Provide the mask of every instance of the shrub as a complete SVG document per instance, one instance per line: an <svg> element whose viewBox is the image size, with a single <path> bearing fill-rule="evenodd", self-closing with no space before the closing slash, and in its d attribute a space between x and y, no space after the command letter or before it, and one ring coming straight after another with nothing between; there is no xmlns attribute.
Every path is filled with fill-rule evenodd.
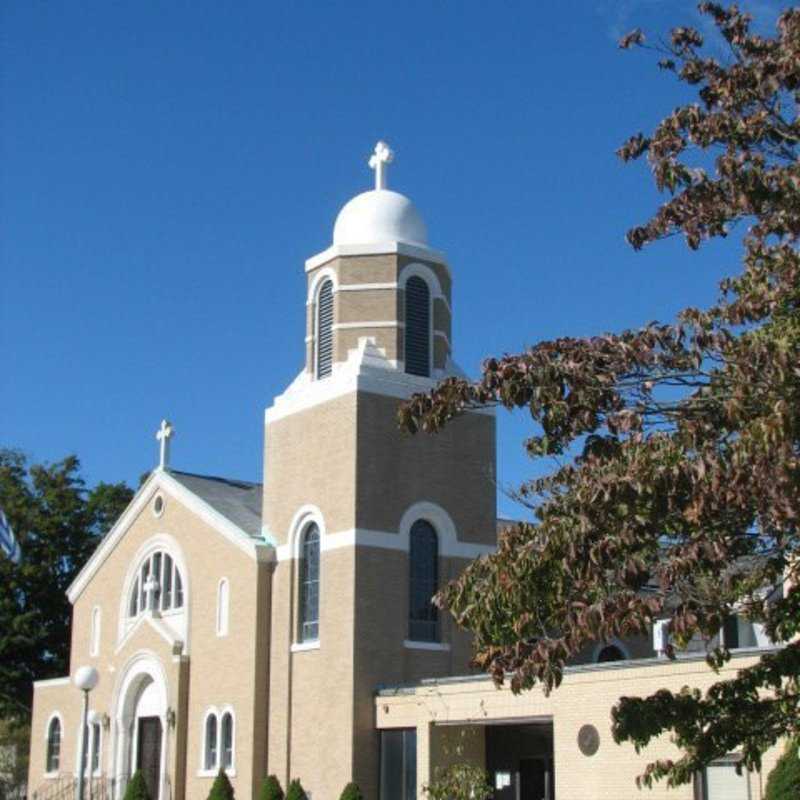
<svg viewBox="0 0 800 800"><path fill-rule="evenodd" d="M128 783L124 796L124 800L151 800L142 772L137 770L133 775Z"/></svg>
<svg viewBox="0 0 800 800"><path fill-rule="evenodd" d="M284 800L284 793L279 781L275 775L270 775L262 781L259 796L259 800Z"/></svg>
<svg viewBox="0 0 800 800"><path fill-rule="evenodd" d="M768 777L766 789L766 800L796 800L800 795L800 739L796 739L788 744L785 751Z"/></svg>
<svg viewBox="0 0 800 800"><path fill-rule="evenodd" d="M345 787L340 796L340 800L363 800L363 796L360 789L356 783L350 782Z"/></svg>
<svg viewBox="0 0 800 800"><path fill-rule="evenodd" d="M436 779L424 788L429 800L487 800L492 797L493 792L487 780L487 773L481 768L465 762L437 769Z"/></svg>
<svg viewBox="0 0 800 800"><path fill-rule="evenodd" d="M308 800L304 790L299 779L293 779L290 783L287 789L286 796L286 800Z"/></svg>
<svg viewBox="0 0 800 800"><path fill-rule="evenodd" d="M220 768L208 796L208 800L234 800L234 790L224 770Z"/></svg>

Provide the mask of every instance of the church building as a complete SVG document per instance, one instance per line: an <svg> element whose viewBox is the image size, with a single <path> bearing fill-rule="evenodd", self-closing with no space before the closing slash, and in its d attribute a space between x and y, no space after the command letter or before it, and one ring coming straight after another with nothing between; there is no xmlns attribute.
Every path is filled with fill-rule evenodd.
<svg viewBox="0 0 800 800"><path fill-rule="evenodd" d="M376 187L349 200L336 218L331 247L307 260L305 363L293 383L266 410L264 418L264 478L262 484L174 470L168 461L172 426L164 420L159 430L160 462L68 589L73 609L70 676L35 683L28 796L37 800L74 798L77 775L85 774L85 800L120 800L133 772L141 770L152 800L205 800L219 769L226 770L239 800L255 798L263 777L274 773L284 786L297 777L312 800L336 800L347 782L356 781L367 800L421 800L438 767L463 760L485 767L498 800L622 800L641 797L710 800L763 800L762 775L735 772L736 755L707 769L692 786L639 791L634 780L650 759L677 754L667 739L639 754L610 740L610 709L621 694L640 694L689 684L702 688L747 664L770 645L759 629L740 620L727 641L735 655L719 677L708 671L703 652L688 650L675 661L665 660L657 638L599 643L567 671L562 687L547 698L538 689L516 696L469 669L470 637L431 604L431 596L471 560L493 551L497 538L495 417L492 409L472 411L435 436L408 436L397 428L397 404L459 370L452 353L452 273L444 254L430 247L425 223L409 198L386 187L392 152L381 141L370 160ZM99 676L95 687L83 692L74 681L81 667L93 667ZM84 701L88 702L87 726L82 726Z"/></svg>

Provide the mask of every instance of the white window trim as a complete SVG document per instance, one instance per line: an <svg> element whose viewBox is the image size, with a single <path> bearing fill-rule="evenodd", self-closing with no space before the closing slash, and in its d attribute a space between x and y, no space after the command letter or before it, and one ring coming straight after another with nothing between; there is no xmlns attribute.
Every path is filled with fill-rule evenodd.
<svg viewBox="0 0 800 800"><path fill-rule="evenodd" d="M102 751L103 735L102 726L99 720L93 722L89 719L87 719L86 727L88 728L88 739L86 743L86 754L87 772L89 772L91 777L96 777L102 775ZM79 722L76 738L77 746L77 751L75 755L75 776L80 774L81 766L80 759L84 733ZM98 769L91 771L92 757L92 752L94 744L94 725L98 726L99 734Z"/></svg>
<svg viewBox="0 0 800 800"><path fill-rule="evenodd" d="M101 625L102 619L102 614L100 606L94 606L91 614L90 637L90 657L98 657L100 650Z"/></svg>
<svg viewBox="0 0 800 800"><path fill-rule="evenodd" d="M61 712L56 710L51 713L46 722L44 733L45 757L45 770L47 770L47 764L49 760L49 734L51 723L56 718L59 722L60 730L59 753L59 765L57 771L44 771L44 778L51 779L58 777L61 773L61 766L63 762L63 754L65 738L65 728Z"/></svg>
<svg viewBox="0 0 800 800"><path fill-rule="evenodd" d="M236 717L232 705L226 705L219 708L212 706L207 708L202 718L202 728L200 762L200 767L196 772L197 777L208 778L213 778L217 776L223 760L222 747L223 743L222 734L222 717L226 714L230 714L232 722L232 762L231 767L225 769L225 773L230 777L236 777ZM207 721L210 716L216 717L216 735L217 743L215 764L210 768L206 768Z"/></svg>
<svg viewBox="0 0 800 800"><path fill-rule="evenodd" d="M142 563L160 549L170 555L174 566L181 574L183 597L183 604L181 608L161 612L164 616L186 614L186 623L184 651L188 655L191 626L190 612L191 580L183 551L176 539L168 534L156 534L141 546L131 561L123 583L119 609L117 643L118 649L141 616L142 611L135 617L128 617L130 597L134 582L140 574Z"/></svg>
<svg viewBox="0 0 800 800"><path fill-rule="evenodd" d="M320 649L320 643L318 638L317 640L312 640L292 643L290 649L291 653L301 652Z"/></svg>
<svg viewBox="0 0 800 800"><path fill-rule="evenodd" d="M318 352L319 340L319 327L318 312L320 291L328 279L332 282L332 309L331 332L332 336L331 343L332 350L331 357L331 373L332 375L335 350L333 336L338 326L333 320L335 308L335 297L337 290L335 275L332 270L326 270L331 274L321 275L314 283L315 288L311 305L312 313L312 373L314 381L323 380L331 375L321 377L317 375L319 356Z"/></svg>
<svg viewBox="0 0 800 800"><path fill-rule="evenodd" d="M410 649L434 651L450 651L451 645L446 642L438 642L420 641L405 639L403 643L404 648Z"/></svg>
<svg viewBox="0 0 800 800"><path fill-rule="evenodd" d="M323 560L322 556L325 549L326 529L323 515L318 507L310 504L302 506L295 514L290 524L288 542L292 556L290 563L293 569L299 570L294 574L299 577L299 571L301 567L301 550L303 537L306 529L310 524L315 523L318 527L320 539L319 598L318 627L318 635L316 639L305 641L299 640L300 589L300 581L296 581L296 588L292 602L295 610L292 616L296 620L293 626L291 652L314 649L318 648L321 639L324 577Z"/></svg>
<svg viewBox="0 0 800 800"><path fill-rule="evenodd" d="M216 637L227 637L229 633L230 601L230 580L226 577L222 577L218 583L217 590ZM223 593L224 595L224 610L223 607Z"/></svg>

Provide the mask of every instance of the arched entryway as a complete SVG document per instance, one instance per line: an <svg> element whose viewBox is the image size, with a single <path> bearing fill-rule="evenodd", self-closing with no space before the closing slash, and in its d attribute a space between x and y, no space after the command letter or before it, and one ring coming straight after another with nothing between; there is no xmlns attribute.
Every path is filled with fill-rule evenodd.
<svg viewBox="0 0 800 800"><path fill-rule="evenodd" d="M129 662L119 681L115 712L115 770L117 797L122 797L126 785L131 776L138 770L142 772L152 800L164 800L169 795L166 791L167 731L166 717L168 708L166 683L163 670L157 657L152 654L139 654Z"/></svg>

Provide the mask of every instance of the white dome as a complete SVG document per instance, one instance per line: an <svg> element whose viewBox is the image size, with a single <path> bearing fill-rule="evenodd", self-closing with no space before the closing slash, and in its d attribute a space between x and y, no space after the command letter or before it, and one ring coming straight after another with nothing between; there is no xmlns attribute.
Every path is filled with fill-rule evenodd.
<svg viewBox="0 0 800 800"><path fill-rule="evenodd" d="M400 193L385 189L377 189L359 194L348 202L339 213L334 226L333 245L348 245L393 242L400 242L427 247L427 232L426 227L419 213L409 199Z"/></svg>

